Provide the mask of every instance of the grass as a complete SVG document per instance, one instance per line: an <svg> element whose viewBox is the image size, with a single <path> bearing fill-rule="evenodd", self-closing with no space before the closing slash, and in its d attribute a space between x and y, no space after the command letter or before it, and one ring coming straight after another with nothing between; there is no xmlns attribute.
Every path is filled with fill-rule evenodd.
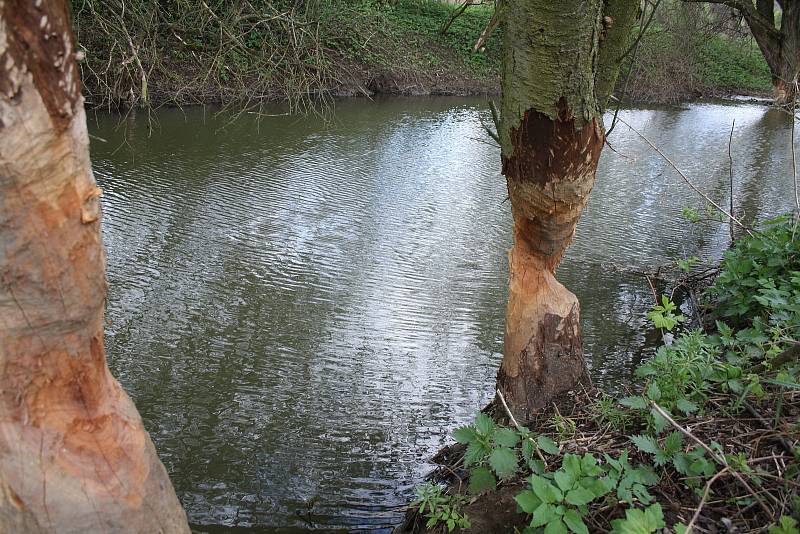
<svg viewBox="0 0 800 534"><path fill-rule="evenodd" d="M769 69L760 51L751 39L733 39L720 34L705 42L698 55L698 70L700 81L704 86L721 90L752 92L768 92L772 89Z"/></svg>

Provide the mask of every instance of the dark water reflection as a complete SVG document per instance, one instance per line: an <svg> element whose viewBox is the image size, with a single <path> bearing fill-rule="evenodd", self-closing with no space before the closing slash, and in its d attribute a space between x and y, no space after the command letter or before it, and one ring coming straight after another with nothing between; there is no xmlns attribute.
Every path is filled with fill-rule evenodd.
<svg viewBox="0 0 800 534"><path fill-rule="evenodd" d="M452 427L467 420L491 397L502 345L510 219L497 148L488 144L479 122L486 104L478 99L418 98L339 102L333 127L294 118L218 117L200 110L158 112L158 127L149 135L145 117L91 116L90 131L107 142L92 142L95 173L104 191L104 228L109 260L108 345L111 368L135 400L195 528L200 531L280 532L381 529L395 522L413 487L428 469L423 461L443 443ZM605 150L600 178L559 277L581 297L585 346L597 381L611 387L629 379L631 367L650 349L644 315L652 303L646 281L635 271L691 255L715 259L727 245L727 227L690 227L679 217L682 206L703 206L627 127L618 126L611 141L624 157ZM694 105L683 109L626 111L622 115L670 154L717 200L728 203L727 136L735 116L736 208L748 220L791 208L788 120L760 106Z"/></svg>

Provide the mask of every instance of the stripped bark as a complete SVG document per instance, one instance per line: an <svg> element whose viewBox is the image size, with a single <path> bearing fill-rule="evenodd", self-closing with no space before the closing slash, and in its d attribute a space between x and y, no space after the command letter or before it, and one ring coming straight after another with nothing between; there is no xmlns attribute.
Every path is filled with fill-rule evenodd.
<svg viewBox="0 0 800 534"><path fill-rule="evenodd" d="M554 271L572 239L575 227L593 186L599 157L604 143L602 112L614 84L638 7L637 0L506 0L503 5L503 91L500 134L503 167L514 217L514 243L509 256L510 265L509 298L506 320L504 356L498 375L498 385L515 415L526 421L554 397L590 380L581 348L578 299L554 277Z"/></svg>
<svg viewBox="0 0 800 534"><path fill-rule="evenodd" d="M770 70L772 80L774 101L778 104L791 104L795 97L795 86L800 70L800 0L755 0L755 6L753 0L683 0L695 3L699 2L724 4L737 10L745 20ZM776 3L781 12L780 27L776 27L775 7Z"/></svg>
<svg viewBox="0 0 800 534"><path fill-rule="evenodd" d="M9 532L189 532L186 517L132 401L108 371L103 344L104 309L106 290L104 249L101 240L99 194L90 166L88 137L68 13L64 1L0 0L0 531Z"/></svg>

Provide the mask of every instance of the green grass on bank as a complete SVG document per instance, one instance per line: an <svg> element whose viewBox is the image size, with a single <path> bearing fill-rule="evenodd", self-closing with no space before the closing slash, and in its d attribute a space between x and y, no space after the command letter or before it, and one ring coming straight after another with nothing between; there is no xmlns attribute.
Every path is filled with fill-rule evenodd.
<svg viewBox="0 0 800 534"><path fill-rule="evenodd" d="M698 58L698 72L701 83L706 87L747 92L769 92L771 88L771 78L768 66L757 46L751 39L733 39L720 35L706 41L704 46L699 50Z"/></svg>
<svg viewBox="0 0 800 534"><path fill-rule="evenodd" d="M772 87L768 66L751 37L732 37L721 33L695 32L687 28L667 29L654 24L642 39L635 55L635 65L624 65L623 73L630 69L630 77L627 83L626 100L638 101L673 102L704 96L720 96L730 94L767 94ZM620 83L624 84L626 79L623 74Z"/></svg>
<svg viewBox="0 0 800 534"><path fill-rule="evenodd" d="M454 20L446 33L442 33L442 28L458 9L457 5L429 1L401 0L391 3L364 0L356 3L329 2L323 10L321 20L326 44L349 60L367 66L402 72L416 69L418 74L424 74L431 70L452 69L464 75L481 78L499 75L499 37L494 34L487 44L485 53L472 54L472 48L494 12L491 6L471 6Z"/></svg>
<svg viewBox="0 0 800 534"><path fill-rule="evenodd" d="M445 35L440 31L457 9L454 5L431 1L422 2L411 0L401 0L389 8L386 12L387 19L396 25L397 29L411 35L416 34L422 35L441 45L452 49L463 62L478 74L499 73L500 32L496 31L486 44L484 53L472 54L472 48L483 30L488 24L493 14L493 9L490 5L472 6L454 20Z"/></svg>

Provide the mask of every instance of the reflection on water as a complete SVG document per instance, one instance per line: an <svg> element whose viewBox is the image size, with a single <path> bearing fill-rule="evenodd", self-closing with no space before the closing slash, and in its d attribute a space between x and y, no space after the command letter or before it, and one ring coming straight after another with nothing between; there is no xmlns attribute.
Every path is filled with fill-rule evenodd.
<svg viewBox="0 0 800 534"><path fill-rule="evenodd" d="M143 117L90 117L91 133L107 141L92 143L94 169L104 192L104 232L109 258L108 347L112 370L135 400L192 522L198 531L289 532L312 529L379 530L396 522L412 488L429 468L424 460L444 442L451 427L464 422L491 397L501 352L511 220L497 150L479 126L486 105L479 99L417 98L338 102L334 126L288 117L218 117L200 110L158 112L158 125L151 134ZM595 191L558 276L581 297L585 346L597 381L610 386L629 380L631 367L648 351L652 337L642 319L652 303L647 282L635 271L690 255L716 259L727 244L727 227L692 227L679 218L682 206L703 206L631 131L619 124L610 142L622 155L605 150ZM735 195L736 210L748 219L789 209L788 120L760 106L694 105L685 109L624 111L626 120L652 138L719 202L729 202L727 138L734 116Z"/></svg>

